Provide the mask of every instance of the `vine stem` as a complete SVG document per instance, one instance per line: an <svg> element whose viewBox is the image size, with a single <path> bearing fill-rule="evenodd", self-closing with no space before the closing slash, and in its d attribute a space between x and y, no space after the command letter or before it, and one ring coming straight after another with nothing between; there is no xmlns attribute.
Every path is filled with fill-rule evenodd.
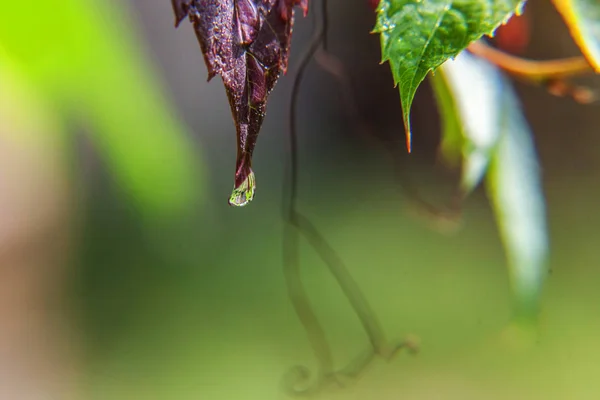
<svg viewBox="0 0 600 400"><path fill-rule="evenodd" d="M314 16L314 12L310 11L316 26L308 48L302 56L293 82L289 113L289 138L288 159L285 170L285 175L289 180L286 194L284 190L282 211L284 222L283 243L283 265L288 293L297 315L305 330L318 363L318 372L314 382L310 383L310 374L305 366L296 366L286 374L284 382L285 388L290 394L298 395L303 394L310 394L318 390L326 380L326 377L333 373L334 367L333 357L323 328L311 306L310 301L302 283L300 271L298 214L296 210L298 187L298 142L296 129L297 121L296 111L299 91L306 68L325 35L325 27L323 22L319 23ZM326 12L326 0L322 0L322 11ZM298 386L304 384L303 388Z"/></svg>
<svg viewBox="0 0 600 400"><path fill-rule="evenodd" d="M572 98L579 103L588 104L596 100L595 92L586 87L571 84L567 79L596 72L588 61L583 56L541 61L526 59L511 55L487 45L484 41L480 40L469 45L468 50L474 55L490 62L506 72L524 81L545 86L546 90L553 95Z"/></svg>
<svg viewBox="0 0 600 400"><path fill-rule="evenodd" d="M535 60L525 59L508 54L492 47L480 40L469 44L468 51L477 56L483 58L509 73L526 79L541 82L554 79L562 79L589 74L595 72L588 61L583 57L575 57L552 60L539 61Z"/></svg>
<svg viewBox="0 0 600 400"><path fill-rule="evenodd" d="M307 51L303 54L294 78L290 106L289 131L289 161L286 165L286 175L289 179L289 187L283 198L283 218L287 223L284 228L283 246L284 254L284 274L290 298L297 314L307 333L308 338L318 363L318 374L311 384L308 368L301 366L295 367L286 374L284 383L288 392L295 395L312 394L331 381L341 383L340 379L357 377L365 368L376 354L389 359L401 348L408 346L403 341L389 346L380 324L358 285L346 269L341 259L334 250L319 233L311 221L297 211L298 177L298 163L297 106L300 87L306 68L320 46L326 47L327 13L327 0L321 0L321 21L316 23L315 30ZM371 345L369 350L352 360L346 367L336 371L332 355L324 330L312 308L301 279L299 257L299 234L303 235L325 263L351 304L368 336Z"/></svg>

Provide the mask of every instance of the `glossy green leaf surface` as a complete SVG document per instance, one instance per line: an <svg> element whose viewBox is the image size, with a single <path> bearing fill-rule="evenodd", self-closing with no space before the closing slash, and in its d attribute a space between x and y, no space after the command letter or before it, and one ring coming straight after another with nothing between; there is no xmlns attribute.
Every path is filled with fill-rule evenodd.
<svg viewBox="0 0 600 400"><path fill-rule="evenodd" d="M484 35L492 34L494 30L522 7L523 1L517 0L381 0L377 10L377 21L374 31L381 34L382 62L389 61L395 82L399 87L408 147L410 151L410 111L416 90L429 72L434 70L447 60L456 56L472 42Z"/></svg>

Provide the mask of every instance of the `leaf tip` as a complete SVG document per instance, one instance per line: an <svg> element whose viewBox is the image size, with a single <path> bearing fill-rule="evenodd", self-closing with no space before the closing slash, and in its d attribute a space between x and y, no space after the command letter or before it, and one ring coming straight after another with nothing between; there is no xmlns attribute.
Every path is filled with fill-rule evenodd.
<svg viewBox="0 0 600 400"><path fill-rule="evenodd" d="M410 116L408 112L404 112L403 120L406 138L406 142L407 150L409 154L412 152L412 134L410 124Z"/></svg>
<svg viewBox="0 0 600 400"><path fill-rule="evenodd" d="M189 3L184 0L172 0L172 5L175 15L175 28L178 28L182 21L188 16L188 12L190 5Z"/></svg>

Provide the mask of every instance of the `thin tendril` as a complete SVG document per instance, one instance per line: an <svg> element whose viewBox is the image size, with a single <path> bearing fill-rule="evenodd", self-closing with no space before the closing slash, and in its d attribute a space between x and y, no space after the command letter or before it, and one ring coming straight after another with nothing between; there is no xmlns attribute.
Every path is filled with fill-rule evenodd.
<svg viewBox="0 0 600 400"><path fill-rule="evenodd" d="M318 373L313 383L309 384L310 374L307 368L302 366L297 366L288 372L284 378L285 389L291 394L297 395L304 394L310 394L318 390L333 371L333 358L322 327L313 311L308 297L301 281L299 257L299 240L296 208L298 187L298 144L296 128L296 112L299 90L306 68L325 35L324 19L320 24L316 21L316 27L308 48L301 58L298 68L294 77L290 106L289 127L289 153L285 176L289 178L289 188L283 199L283 219L288 222L284 227L283 243L284 263L284 273L289 295L298 316L306 331L318 363ZM323 9L326 9L326 0L322 0ZM305 387L298 387L303 383ZM310 14L314 17L314 12Z"/></svg>
<svg viewBox="0 0 600 400"><path fill-rule="evenodd" d="M318 374L314 381L310 383L310 373L306 367L296 366L284 376L285 389L292 395L309 395L321 389L326 383L335 382L339 384L343 383L340 379L357 378L376 354L390 360L402 347L413 347L412 343L398 342L389 346L378 320L360 290L356 282L348 272L341 259L309 220L297 211L298 175L298 161L297 106L299 90L306 68L320 46L325 46L327 25L327 0L321 0L321 23L317 22L313 36L307 50L302 57L294 79L290 104L289 145L289 161L286 166L286 175L290 178L288 191L285 191L283 199L283 216L285 222L283 243L284 247L284 273L289 294L297 314L305 329L318 362ZM351 304L368 336L371 344L370 349L353 360L345 368L335 371L332 355L323 329L311 307L310 302L301 281L299 257L299 232L305 237L327 266Z"/></svg>

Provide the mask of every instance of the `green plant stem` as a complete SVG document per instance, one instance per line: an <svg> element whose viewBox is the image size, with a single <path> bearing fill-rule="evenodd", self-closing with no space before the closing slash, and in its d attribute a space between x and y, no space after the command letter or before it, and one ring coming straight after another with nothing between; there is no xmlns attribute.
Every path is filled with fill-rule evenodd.
<svg viewBox="0 0 600 400"><path fill-rule="evenodd" d="M311 384L308 368L298 365L288 372L284 378L285 389L292 395L309 395L319 390L327 383L343 384L344 379L355 379L366 367L376 354L389 359L400 349L409 345L403 341L390 345L387 341L379 322L356 282L348 272L339 256L320 234L314 225L296 210L298 186L298 145L296 115L297 101L301 82L308 64L319 47L324 45L326 30L327 0L322 0L322 22L318 24L308 49L302 58L294 79L290 108L289 162L286 167L287 175L290 179L289 191L284 198L283 217L287 222L284 233L284 274L290 298L297 314L306 331L310 343L318 362L318 374ZM336 371L324 330L314 312L301 280L299 258L299 232L303 235L317 252L334 277L356 313L370 340L370 349L353 360L345 367Z"/></svg>

